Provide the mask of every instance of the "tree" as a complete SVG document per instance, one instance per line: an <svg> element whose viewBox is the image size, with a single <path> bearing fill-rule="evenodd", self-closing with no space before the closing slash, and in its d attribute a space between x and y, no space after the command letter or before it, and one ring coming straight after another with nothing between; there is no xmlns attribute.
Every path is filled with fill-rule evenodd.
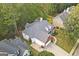
<svg viewBox="0 0 79 59"><path fill-rule="evenodd" d="M15 30L16 32L15 27L15 21L19 19L18 18L17 16L18 16L16 11L15 8L12 7L12 4L0 4L0 37L1 39L10 38L11 36L11 38L15 36Z"/></svg>
<svg viewBox="0 0 79 59"><path fill-rule="evenodd" d="M79 38L79 32L78 34L79 30L79 4L73 8L69 16L68 17L68 18L66 22L66 28L68 31L71 38L72 39L75 41Z"/></svg>
<svg viewBox="0 0 79 59"><path fill-rule="evenodd" d="M35 19L39 17L43 17L45 19L49 18L47 17L49 16L53 16L60 12L64 10L65 6L64 8L65 5L67 7L73 5L71 4L66 5L68 4L48 4L50 3L46 4L34 4L30 3L32 4L0 4L0 39L9 38L13 37L19 33L19 32L23 30L26 23L30 23L34 21ZM48 19L50 23L51 23L51 19Z"/></svg>
<svg viewBox="0 0 79 59"><path fill-rule="evenodd" d="M62 4L64 3L60 4L59 3L57 4L51 4L50 7L49 11L49 15L54 16L55 16L60 13L64 11L66 9L71 6L75 5L77 4L68 4L70 3Z"/></svg>
<svg viewBox="0 0 79 59"><path fill-rule="evenodd" d="M47 18L49 24L52 24L53 20L52 18L54 18L52 16L48 16L48 20Z"/></svg>
<svg viewBox="0 0 79 59"><path fill-rule="evenodd" d="M22 31L24 27L27 22L29 22L29 23L34 21L37 17L41 17L46 18L47 14L47 9L46 11L47 7L46 6L45 8L46 4L40 4L42 5L38 4L0 4L0 39L9 38L13 37L17 34L15 33L18 33L21 28Z"/></svg>

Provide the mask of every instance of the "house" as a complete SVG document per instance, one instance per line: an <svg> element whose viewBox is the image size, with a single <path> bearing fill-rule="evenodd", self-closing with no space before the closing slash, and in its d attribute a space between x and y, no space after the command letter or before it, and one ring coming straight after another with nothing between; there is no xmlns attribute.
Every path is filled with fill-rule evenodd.
<svg viewBox="0 0 79 59"><path fill-rule="evenodd" d="M43 47L48 45L51 41L51 40L47 38L52 35L48 34L52 29L53 31L54 26L48 23L47 20L43 20L41 17L40 20L37 20L32 23L27 25L26 23L25 30L22 31L22 33L23 37L27 40L30 40L31 38L32 43L35 43L39 45L39 46L43 46Z"/></svg>
<svg viewBox="0 0 79 59"><path fill-rule="evenodd" d="M55 27L64 28L65 28L64 24L67 19L67 18L72 10L73 10L74 6L73 6L71 7L70 7L65 10L61 13L57 15L57 16L53 18L53 24Z"/></svg>
<svg viewBox="0 0 79 59"><path fill-rule="evenodd" d="M1 55L6 56L10 56L8 55L13 56L25 56L30 55L30 51L29 53L28 48L29 48L28 45L23 42L20 38L15 38L17 39L8 39L10 40L5 39L1 41L0 42L0 56L3 56Z"/></svg>

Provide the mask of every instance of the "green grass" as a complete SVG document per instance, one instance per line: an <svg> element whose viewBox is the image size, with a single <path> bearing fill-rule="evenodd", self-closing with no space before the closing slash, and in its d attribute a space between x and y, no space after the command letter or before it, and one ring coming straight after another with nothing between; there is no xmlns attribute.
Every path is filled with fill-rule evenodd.
<svg viewBox="0 0 79 59"><path fill-rule="evenodd" d="M39 53L38 56L53 56L55 55L50 52L46 51L43 51Z"/></svg>
<svg viewBox="0 0 79 59"><path fill-rule="evenodd" d="M38 56L38 54L39 52L35 50L35 49L31 47L30 49L31 51L31 56Z"/></svg>
<svg viewBox="0 0 79 59"><path fill-rule="evenodd" d="M54 36L57 38L57 45L59 46L69 53L70 53L71 50L76 42L76 40L70 39L70 37L66 31L59 29L55 30L57 31L57 35Z"/></svg>
<svg viewBox="0 0 79 59"><path fill-rule="evenodd" d="M55 55L50 52L46 51L39 52L35 50L35 49L31 47L30 51L31 49L31 56L53 56Z"/></svg>

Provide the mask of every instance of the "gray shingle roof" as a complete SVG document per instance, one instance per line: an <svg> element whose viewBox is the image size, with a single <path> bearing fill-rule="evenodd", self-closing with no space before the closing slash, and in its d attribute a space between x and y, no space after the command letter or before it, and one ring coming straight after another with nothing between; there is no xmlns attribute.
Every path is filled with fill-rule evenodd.
<svg viewBox="0 0 79 59"><path fill-rule="evenodd" d="M13 39L10 39L10 43L16 46L19 46L25 49L28 48L28 45L24 43L26 42L24 42L20 39L16 38L18 39L11 40Z"/></svg>
<svg viewBox="0 0 79 59"><path fill-rule="evenodd" d="M9 39L8 41L7 39L0 41L0 50L2 53L3 51L7 52L7 54L14 54L14 55L20 55L21 56L23 55L24 51L29 48L28 45L24 43L20 38L16 38L16 39ZM5 54L0 54L0 55L5 55ZM2 51L3 50L3 51Z"/></svg>
<svg viewBox="0 0 79 59"><path fill-rule="evenodd" d="M22 41L21 39L17 39L13 40L11 38L10 43L16 46L18 46L20 54L18 55L22 56L25 50L29 48L28 45L23 42Z"/></svg>
<svg viewBox="0 0 79 59"><path fill-rule="evenodd" d="M63 22L64 23L68 16L69 15L68 12L65 11L61 13L55 17L55 19L59 19L60 18Z"/></svg>
<svg viewBox="0 0 79 59"><path fill-rule="evenodd" d="M0 42L0 49L5 51L10 54L13 54L18 55L17 48L14 47L10 45L3 42Z"/></svg>
<svg viewBox="0 0 79 59"><path fill-rule="evenodd" d="M69 12L64 11L64 12L59 15L59 17L63 20L61 21L65 21L67 18L69 14L67 13Z"/></svg>
<svg viewBox="0 0 79 59"><path fill-rule="evenodd" d="M73 11L74 6L70 6L72 7L69 7L61 13L54 18L56 19L57 18L58 20L58 17L61 18L62 22L63 20L63 24L72 10Z"/></svg>
<svg viewBox="0 0 79 59"><path fill-rule="evenodd" d="M28 35L29 35L30 38L36 38L40 40L45 43L46 42L49 35L48 32L50 31L46 31L45 27L48 27L49 25L47 21L48 20L44 20L40 21L36 21L30 24L28 28L27 26L26 29L22 32L24 33Z"/></svg>

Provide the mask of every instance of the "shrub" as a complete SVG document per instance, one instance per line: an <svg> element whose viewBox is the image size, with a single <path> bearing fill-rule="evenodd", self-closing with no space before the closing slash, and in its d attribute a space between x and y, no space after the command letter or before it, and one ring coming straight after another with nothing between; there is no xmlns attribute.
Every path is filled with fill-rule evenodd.
<svg viewBox="0 0 79 59"><path fill-rule="evenodd" d="M53 56L55 55L50 52L46 51L43 51L39 53L38 56Z"/></svg>

